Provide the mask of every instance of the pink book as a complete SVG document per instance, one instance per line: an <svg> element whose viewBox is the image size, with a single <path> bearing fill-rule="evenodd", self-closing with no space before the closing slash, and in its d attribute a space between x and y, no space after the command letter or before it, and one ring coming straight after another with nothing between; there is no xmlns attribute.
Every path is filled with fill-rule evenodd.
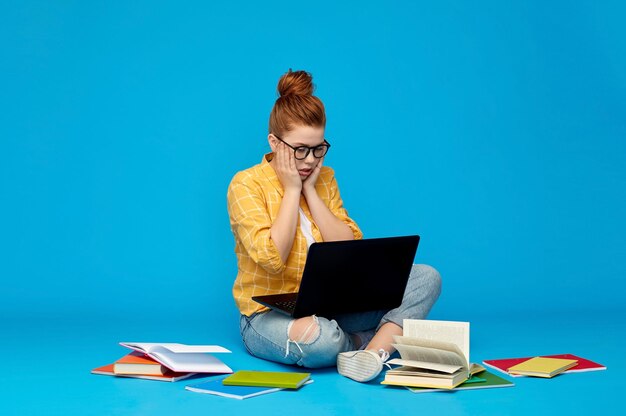
<svg viewBox="0 0 626 416"><path fill-rule="evenodd" d="M572 354L560 354L556 355L545 355L540 357L553 358L557 358L578 360L578 364L563 373L570 373L591 371L606 370L606 366ZM497 359L493 360L484 360L483 364L493 369L514 377L523 377L520 375L509 374L508 369L513 366L533 358L534 357L526 357L522 358Z"/></svg>

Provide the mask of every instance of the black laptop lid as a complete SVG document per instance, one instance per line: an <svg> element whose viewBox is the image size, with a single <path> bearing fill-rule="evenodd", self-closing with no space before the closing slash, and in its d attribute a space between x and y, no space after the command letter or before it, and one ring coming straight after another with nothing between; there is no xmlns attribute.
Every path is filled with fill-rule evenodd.
<svg viewBox="0 0 626 416"><path fill-rule="evenodd" d="M342 313L389 309L400 306L419 242L419 235L409 236L344 241L315 243L310 246L293 316L297 318L315 314L320 316L329 317Z"/></svg>

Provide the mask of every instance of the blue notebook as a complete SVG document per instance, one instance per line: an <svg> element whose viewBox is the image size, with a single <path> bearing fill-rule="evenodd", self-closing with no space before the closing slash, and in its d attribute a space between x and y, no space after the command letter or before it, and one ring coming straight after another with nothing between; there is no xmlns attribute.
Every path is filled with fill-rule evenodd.
<svg viewBox="0 0 626 416"><path fill-rule="evenodd" d="M246 386L237 386L223 385L223 379L226 377L219 377L200 383L186 386L185 389L195 392L209 394L238 399L243 399L277 391L282 390L281 388L256 387Z"/></svg>

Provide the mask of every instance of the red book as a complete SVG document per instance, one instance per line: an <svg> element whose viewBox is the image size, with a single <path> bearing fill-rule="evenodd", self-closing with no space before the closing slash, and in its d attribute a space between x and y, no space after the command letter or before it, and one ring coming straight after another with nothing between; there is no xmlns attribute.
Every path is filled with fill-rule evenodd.
<svg viewBox="0 0 626 416"><path fill-rule="evenodd" d="M556 355L545 355L540 357L552 358L556 358L578 360L578 364L563 373L570 373L591 371L606 370L606 366L572 354L560 354ZM521 375L509 374L507 369L535 357L525 357L523 358L510 358L506 359L484 360L483 364L493 369L514 377L521 377Z"/></svg>

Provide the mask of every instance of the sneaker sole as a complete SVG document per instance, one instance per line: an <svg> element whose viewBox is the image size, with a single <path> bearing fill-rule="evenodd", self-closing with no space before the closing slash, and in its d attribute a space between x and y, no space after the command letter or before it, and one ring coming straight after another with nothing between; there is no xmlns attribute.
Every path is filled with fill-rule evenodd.
<svg viewBox="0 0 626 416"><path fill-rule="evenodd" d="M366 382L371 380L377 376L382 369L382 363L378 357L367 351L359 351L355 352L347 352L339 354L337 360L337 367L338 373L359 382Z"/></svg>

